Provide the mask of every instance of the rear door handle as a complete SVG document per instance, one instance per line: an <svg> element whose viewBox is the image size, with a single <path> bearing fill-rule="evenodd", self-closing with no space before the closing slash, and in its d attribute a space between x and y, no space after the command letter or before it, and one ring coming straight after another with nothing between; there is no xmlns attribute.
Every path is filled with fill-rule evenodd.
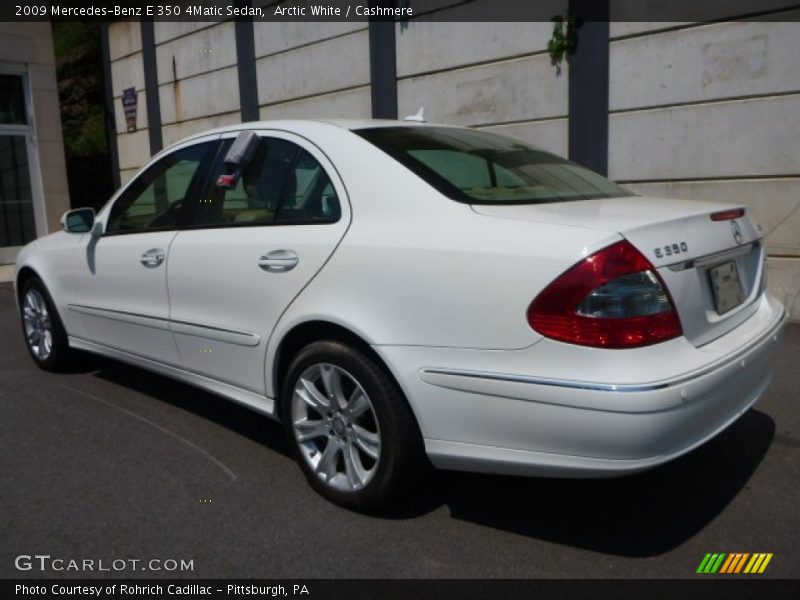
<svg viewBox="0 0 800 600"><path fill-rule="evenodd" d="M155 248L147 251L140 258L141 264L148 268L154 268L159 266L165 261L166 253L162 248Z"/></svg>
<svg viewBox="0 0 800 600"><path fill-rule="evenodd" d="M282 249L270 252L259 259L258 266L263 270L269 272L285 272L294 268L299 262L299 257L294 251Z"/></svg>

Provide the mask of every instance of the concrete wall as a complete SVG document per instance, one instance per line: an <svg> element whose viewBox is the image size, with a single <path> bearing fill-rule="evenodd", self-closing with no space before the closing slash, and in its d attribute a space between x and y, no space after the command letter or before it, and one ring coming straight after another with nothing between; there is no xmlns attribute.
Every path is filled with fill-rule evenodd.
<svg viewBox="0 0 800 600"><path fill-rule="evenodd" d="M240 110L235 33L234 22L216 23L186 23L156 22L155 27L156 59L158 79L163 142L165 146L197 132L240 121Z"/></svg>
<svg viewBox="0 0 800 600"><path fill-rule="evenodd" d="M414 21L396 24L399 116L414 113L423 105L428 120L468 125L500 131L566 156L567 152L568 75L566 62L560 70L551 65L545 46L552 32L552 23L433 23ZM369 35L366 23L287 23L256 23L254 34L259 112L262 119L315 117L369 118L371 114ZM155 38L163 141L166 145L196 131L240 121L234 23L155 23ZM149 155L147 114L139 24L123 22L110 25L112 74L122 181L130 177ZM127 135L121 101L122 88L135 87L138 93L138 132ZM461 18L472 7L464 6L443 10L442 17ZM566 10L567 0L550 0L553 14Z"/></svg>
<svg viewBox="0 0 800 600"><path fill-rule="evenodd" d="M260 115L262 119L315 117L320 118L367 118L371 117L370 63L368 29L365 23L262 23L255 26L254 37Z"/></svg>
<svg viewBox="0 0 800 600"><path fill-rule="evenodd" d="M432 23L413 21L396 25L399 115L412 114L425 105L427 119L495 129L567 155L567 64L560 70L552 66L545 47L552 30L552 23L499 23L489 26L478 23ZM369 118L371 114L369 35L366 23L288 23L256 23L254 31L258 100L261 119L298 118ZM155 23L155 37L163 140L165 145L202 129L239 121L239 107L234 24L230 23ZM137 23L118 23L111 25L113 84L120 146L120 168L124 180L147 155L147 124L140 36ZM126 135L121 102L121 89L132 86L139 92L138 133ZM471 7L460 7L443 11L456 19ZM553 15L565 9L567 0L553 0Z"/></svg>
<svg viewBox="0 0 800 600"><path fill-rule="evenodd" d="M444 22L410 20L396 24L398 103L400 117L413 114L424 105L427 120L495 130L563 155L568 154L568 67L566 62L560 70L552 65L545 47L552 34L552 23L509 23L445 22L449 19L466 18L475 7L466 5L440 11L437 16ZM567 5L565 1L550 1L552 14L564 13Z"/></svg>
<svg viewBox="0 0 800 600"><path fill-rule="evenodd" d="M45 22L0 22L0 61L27 67L33 116L33 128L37 161L29 166L33 180L34 204L38 233L43 234L58 230L60 217L70 207L66 171L52 40L50 24ZM7 262L15 257L2 255L0 262ZM40 196L36 198L36 190L40 190Z"/></svg>
<svg viewBox="0 0 800 600"><path fill-rule="evenodd" d="M253 26L260 113L262 119L316 117L371 117L368 34L366 24L322 23L258 23ZM231 21L222 23L202 22L155 22L154 31L162 140L165 146L197 132L224 125L237 123L241 121L235 33L235 24ZM149 158L149 130L140 26L138 22L117 22L110 25L109 33L113 92L121 179L124 184ZM128 134L121 100L122 90L134 86L138 96L137 131Z"/></svg>
<svg viewBox="0 0 800 600"><path fill-rule="evenodd" d="M109 49L111 65L113 103L114 107L121 182L125 183L150 156L148 136L148 127L140 24L136 21L120 21L109 24ZM137 91L137 111L136 132L127 133L126 122L121 99L123 90L132 87Z"/></svg>
<svg viewBox="0 0 800 600"><path fill-rule="evenodd" d="M800 144L800 23L735 21L709 24L640 24L627 23L611 24L610 77L609 176L644 194L745 204L764 230L769 255L769 279L772 290L780 296L796 318L800 318L800 164L797 157Z"/></svg>
<svg viewBox="0 0 800 600"><path fill-rule="evenodd" d="M202 22L155 22L154 30L159 103L162 139L165 146L197 132L240 121L236 48L233 22L220 23ZM133 21L110 23L109 37L112 80L112 87L119 154L121 182L126 182L150 158L149 129L140 23ZM123 89L134 87L137 92L137 131L128 134L121 98Z"/></svg>

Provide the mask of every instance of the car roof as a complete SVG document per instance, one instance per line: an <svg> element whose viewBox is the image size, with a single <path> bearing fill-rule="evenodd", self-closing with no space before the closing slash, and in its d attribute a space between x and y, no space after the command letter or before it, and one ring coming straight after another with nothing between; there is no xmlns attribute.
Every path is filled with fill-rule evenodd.
<svg viewBox="0 0 800 600"><path fill-rule="evenodd" d="M373 119L279 119L275 120L251 121L211 129L198 132L176 141L164 148L165 151L176 145L182 144L196 138L212 135L247 130L270 129L282 129L291 131L296 126L307 126L311 124L322 125L330 125L353 131L361 129L395 127L401 126L406 127L455 127L447 125L408 120Z"/></svg>

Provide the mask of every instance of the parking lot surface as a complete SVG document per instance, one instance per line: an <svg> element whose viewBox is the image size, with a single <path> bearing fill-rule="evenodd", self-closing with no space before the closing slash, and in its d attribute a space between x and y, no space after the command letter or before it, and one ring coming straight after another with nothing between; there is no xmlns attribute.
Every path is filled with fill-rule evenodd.
<svg viewBox="0 0 800 600"><path fill-rule="evenodd" d="M706 552L767 552L775 554L763 577L800 577L800 410L800 326L788 326L780 343L775 382L762 400L723 434L683 458L645 474L619 479L587 481L528 479L442 472L433 476L422 489L389 510L374 516L357 515L329 504L312 491L288 454L280 425L215 396L142 370L99 358L89 358L69 374L49 374L36 368L25 350L10 283L0 285L0 540L0 577L131 576L286 578L401 578L692 577ZM78 573L16 570L15 556L41 554L67 559L192 560L192 572Z"/></svg>

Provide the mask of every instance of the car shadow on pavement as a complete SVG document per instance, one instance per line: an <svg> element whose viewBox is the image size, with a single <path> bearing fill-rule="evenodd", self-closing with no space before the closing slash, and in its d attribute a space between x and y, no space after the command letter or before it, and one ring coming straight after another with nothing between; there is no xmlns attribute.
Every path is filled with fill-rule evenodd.
<svg viewBox="0 0 800 600"><path fill-rule="evenodd" d="M776 427L771 417L756 410L750 410L724 432L696 450L672 462L645 473L620 478L593 480L527 478L446 472L434 476L431 483L382 516L389 518L409 518L445 504L453 518L522 535L603 553L629 557L644 557L660 555L686 542L706 526L743 490L748 489L748 482L772 443Z"/></svg>
<svg viewBox="0 0 800 600"><path fill-rule="evenodd" d="M167 377L103 357L87 355L81 359L83 373L93 371L94 376L151 397L161 402L167 403L231 430L287 457L291 457L291 452L286 442L282 426L277 422L252 410L214 394Z"/></svg>
<svg viewBox="0 0 800 600"><path fill-rule="evenodd" d="M672 462L645 473L613 479L579 480L512 477L442 471L432 473L419 489L373 517L384 519L412 519L447 506L452 518L525 536L609 554L630 557L656 556L669 551L690 539L712 521L744 489L772 443L776 427L771 417L757 410L750 410L723 433L692 452ZM266 417L255 417L252 411L215 395L162 376L150 373L103 357L87 357L82 371L170 404L227 428L283 455L291 456L281 425Z"/></svg>

